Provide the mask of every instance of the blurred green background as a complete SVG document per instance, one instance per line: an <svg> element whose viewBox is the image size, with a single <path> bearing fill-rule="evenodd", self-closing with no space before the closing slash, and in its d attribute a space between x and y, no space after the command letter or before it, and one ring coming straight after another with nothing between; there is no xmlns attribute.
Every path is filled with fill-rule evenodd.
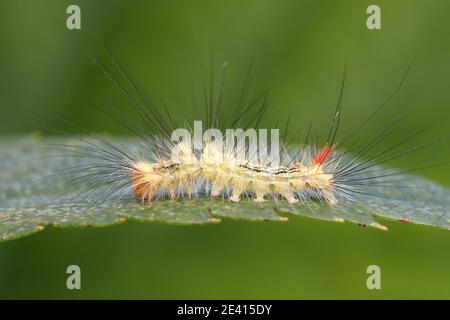
<svg viewBox="0 0 450 320"><path fill-rule="evenodd" d="M392 92L413 57L417 58L401 92L370 125L378 130L408 107L414 108L380 147L388 146L410 133L436 121L443 121L430 135L436 137L448 135L450 67L449 19L450 1L287 1L269 0L185 1L65 1L61 0L29 1L0 0L0 135L27 134L38 131L51 135L53 128L78 132L50 114L78 123L91 131L127 135L126 130L97 110L114 106L132 118L133 113L126 100L86 56L84 50L105 61L99 43L105 43L150 96L156 101L163 97L178 119L192 118L190 84L199 85L197 52L201 52L207 66L212 61L218 67L225 57L230 64L226 92L229 101L225 108L234 108L233 98L238 95L251 59L255 55L255 91L269 90L270 109L266 126L290 116L292 134L300 134L311 120L317 132L326 132L337 95L345 60L348 59L348 84L346 90L343 130L356 126ZM0 244L0 298L361 298L450 298L450 235L448 231L383 221L391 231L383 232L347 224L335 224L291 216L289 223L255 223L227 221L219 225L188 227L132 223L96 230L49 230L26 238ZM411 167L411 163L441 162L450 159L450 148L444 143L395 162L398 167ZM82 268L82 291L66 290L66 266L76 264ZM366 6L375 3L382 9L382 30L371 31L366 28ZM366 267L372 264L380 265L382 273L382 289L371 291L366 288ZM82 31L68 31L65 25L69 3L81 6ZM450 186L450 172L447 165L418 173ZM362 138L369 139L373 132L368 128Z"/></svg>

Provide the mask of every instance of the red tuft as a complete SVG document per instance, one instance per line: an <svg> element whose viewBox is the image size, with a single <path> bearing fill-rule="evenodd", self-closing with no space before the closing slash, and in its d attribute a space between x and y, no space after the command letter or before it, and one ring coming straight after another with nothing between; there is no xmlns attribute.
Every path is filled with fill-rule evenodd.
<svg viewBox="0 0 450 320"><path fill-rule="evenodd" d="M331 155L335 148L334 146L324 146L319 152L316 156L313 162L314 164L318 165L322 165L329 156Z"/></svg>

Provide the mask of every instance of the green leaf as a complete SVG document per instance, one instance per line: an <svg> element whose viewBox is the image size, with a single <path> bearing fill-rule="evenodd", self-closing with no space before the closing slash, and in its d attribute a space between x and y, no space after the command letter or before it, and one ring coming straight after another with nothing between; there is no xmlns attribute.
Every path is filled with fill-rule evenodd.
<svg viewBox="0 0 450 320"><path fill-rule="evenodd" d="M35 136L4 138L0 143L0 231L0 241L17 238L43 230L46 226L65 227L99 227L117 224L130 220L185 225L194 225L218 223L225 219L237 219L253 221L286 221L290 214L329 221L340 222L348 221L381 229L387 229L375 220L374 216L443 228L450 230L450 189L418 177L408 175L409 187L389 190L391 197L359 196L356 202L342 200L334 206L313 202L306 204L291 205L284 201L268 201L261 203L255 203L247 198L238 203L234 203L226 199L203 198L190 200L182 199L176 201L162 200L144 204L129 199L100 201L94 197L99 195L93 194L86 198L73 197L75 191L69 191L64 177L57 174L52 179L41 179L56 174L59 170L81 163L79 158L65 156L58 157L62 150L50 146L56 143L63 144L78 143L78 138L42 138ZM93 198L98 201L92 203Z"/></svg>

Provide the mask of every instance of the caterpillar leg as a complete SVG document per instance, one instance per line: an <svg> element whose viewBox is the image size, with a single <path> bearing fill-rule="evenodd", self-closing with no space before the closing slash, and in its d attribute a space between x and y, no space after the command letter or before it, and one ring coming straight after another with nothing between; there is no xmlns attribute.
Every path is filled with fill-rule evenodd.
<svg viewBox="0 0 450 320"><path fill-rule="evenodd" d="M189 200L190 198L191 200L193 192L192 187L187 187L186 189L186 193Z"/></svg>
<svg viewBox="0 0 450 320"><path fill-rule="evenodd" d="M232 192L232 195L229 199L234 202L238 202L240 201L240 197L243 191L243 189L240 189L234 188Z"/></svg>
<svg viewBox="0 0 450 320"><path fill-rule="evenodd" d="M284 191L279 193L288 201L288 203L293 204L300 202L298 201L300 200L296 199L291 191Z"/></svg>
<svg viewBox="0 0 450 320"><path fill-rule="evenodd" d="M172 201L176 199L176 187L169 187L168 193L169 191L169 197L171 201L172 199Z"/></svg>
<svg viewBox="0 0 450 320"><path fill-rule="evenodd" d="M218 196L220 195L223 188L222 185L218 184L219 183L214 183L211 191L211 195L214 197Z"/></svg>
<svg viewBox="0 0 450 320"><path fill-rule="evenodd" d="M267 200L265 199L264 198L265 192L256 192L256 197L254 199L255 202L264 202Z"/></svg>

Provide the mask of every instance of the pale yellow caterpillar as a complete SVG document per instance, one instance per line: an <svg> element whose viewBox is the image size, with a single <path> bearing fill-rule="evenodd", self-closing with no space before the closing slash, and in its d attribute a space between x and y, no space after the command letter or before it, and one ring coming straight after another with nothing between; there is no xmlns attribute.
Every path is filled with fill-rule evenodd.
<svg viewBox="0 0 450 320"><path fill-rule="evenodd" d="M132 188L135 195L142 200L151 200L158 194L161 189L167 189L171 199L176 199L176 189L181 186L191 198L193 191L192 183L199 179L203 179L211 183L211 196L219 196L225 188L232 188L232 193L229 199L235 202L239 202L243 192L250 192L255 195L254 201L263 202L267 196L280 195L290 203L300 202L293 193L300 193L307 189L317 192L328 202L332 204L337 203L333 191L333 175L324 173L323 164L332 151L333 147L326 147L320 151L312 163L306 164L296 162L287 167L271 168L256 164L250 165L248 160L242 161L231 155L227 155L212 143L207 144L199 160L195 159L194 153L186 146L181 143L174 147L182 154L178 162L163 161L152 163L142 160L136 163L132 164L131 175Z"/></svg>

